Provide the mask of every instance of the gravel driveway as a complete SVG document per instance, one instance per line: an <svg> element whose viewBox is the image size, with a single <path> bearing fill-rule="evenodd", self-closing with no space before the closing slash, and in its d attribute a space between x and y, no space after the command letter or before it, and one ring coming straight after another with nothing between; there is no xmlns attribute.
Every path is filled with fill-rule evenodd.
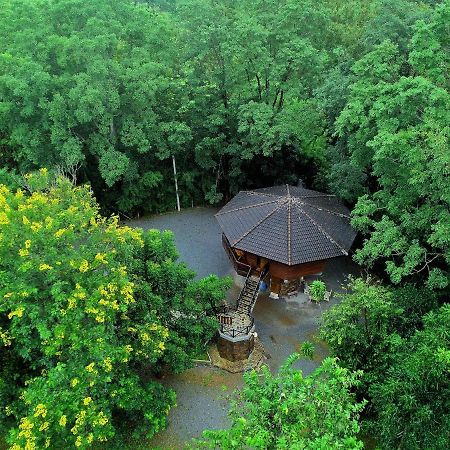
<svg viewBox="0 0 450 450"><path fill-rule="evenodd" d="M242 376L207 367L194 367L181 374L166 377L163 382L177 391L177 407L172 409L169 415L169 427L157 435L151 442L144 444L145 448L181 449L184 443L195 437L199 437L204 429L223 428L229 424L227 396L236 388L242 385ZM317 337L318 324L322 312L337 302L335 297L327 304L312 304L301 294L280 300L269 299L267 293L261 293L253 310L257 332L264 345L269 357L266 363L274 373L286 358L298 349L299 344L307 339L315 344L316 355L312 361L302 360L296 364L306 374L312 371L327 354L327 345ZM148 229L172 230L175 235L175 242L180 254L180 259L188 264L201 277L213 273L220 276L234 275L235 283L228 295L231 299L238 293L242 278L235 275L221 244L221 231L214 217L218 209L212 208L194 208L177 212L143 218L127 222L130 226ZM359 268L347 257L338 257L328 264L322 278L333 292L339 291L348 274L359 274Z"/></svg>

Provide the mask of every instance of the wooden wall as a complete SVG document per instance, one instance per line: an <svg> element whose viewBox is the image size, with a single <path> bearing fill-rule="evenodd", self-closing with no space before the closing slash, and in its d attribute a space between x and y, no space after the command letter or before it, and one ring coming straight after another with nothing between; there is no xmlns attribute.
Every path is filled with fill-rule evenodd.
<svg viewBox="0 0 450 450"><path fill-rule="evenodd" d="M327 261L323 259L322 261L318 261L302 264L291 266L277 262L271 261L270 264L269 273L274 277L282 279L290 280L294 279L299 278L306 275L311 275L323 272Z"/></svg>
<svg viewBox="0 0 450 450"><path fill-rule="evenodd" d="M271 278L270 287L271 292L283 295L283 288L289 288L283 285L283 281L287 280L292 282L299 279L304 276L322 273L328 260L317 261L290 266L286 264L268 260L267 259L241 250L233 249L234 254L239 261L252 267L253 271L252 270L253 275L257 275L268 263L269 265L268 275Z"/></svg>

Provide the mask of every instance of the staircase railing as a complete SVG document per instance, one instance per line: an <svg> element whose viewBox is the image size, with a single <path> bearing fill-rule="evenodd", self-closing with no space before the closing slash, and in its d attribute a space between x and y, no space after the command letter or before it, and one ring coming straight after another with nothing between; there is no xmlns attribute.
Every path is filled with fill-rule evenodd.
<svg viewBox="0 0 450 450"><path fill-rule="evenodd" d="M259 293L259 289L261 282L262 278L263 279L267 272L267 269L263 269L261 272L257 282L256 287L254 291L252 297L250 313L252 311L257 297Z"/></svg>
<svg viewBox="0 0 450 450"><path fill-rule="evenodd" d="M232 320L229 323L219 322L219 328L220 332L228 335L234 338L243 335L248 335L254 325L254 317L250 314L254 306L256 298L259 292L259 288L261 281L267 272L265 268L260 274L253 291L247 315L250 321L247 326L241 326L234 324L232 314L236 313L244 291L246 290L247 284L251 274L249 272L247 276L243 287L240 292L236 306L232 307L227 305L223 306L218 315L219 318L221 314L226 315L230 314L229 318Z"/></svg>
<svg viewBox="0 0 450 450"><path fill-rule="evenodd" d="M245 279L243 287L240 292L238 297L236 305L236 309L237 309L239 305L242 298L244 292L245 292L247 285L247 283L251 275L251 271L250 269Z"/></svg>
<svg viewBox="0 0 450 450"><path fill-rule="evenodd" d="M251 266L238 260L235 255L227 238L223 233L222 236L222 244L231 262L235 268L236 272L240 275L248 277L251 272Z"/></svg>

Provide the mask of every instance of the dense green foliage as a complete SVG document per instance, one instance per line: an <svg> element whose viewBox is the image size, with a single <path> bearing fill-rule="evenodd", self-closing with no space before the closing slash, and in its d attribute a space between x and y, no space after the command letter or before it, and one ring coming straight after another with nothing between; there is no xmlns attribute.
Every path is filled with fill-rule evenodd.
<svg viewBox="0 0 450 450"><path fill-rule="evenodd" d="M450 382L449 378L450 364L450 307L446 305L424 317L424 329L416 332L409 341L405 342L398 354L395 361L385 374L385 379L369 387L375 410L378 414L374 429L378 434L384 448L426 449L446 449L450 440Z"/></svg>
<svg viewBox="0 0 450 450"><path fill-rule="evenodd" d="M57 168L80 182L89 181L102 207L129 214L173 208L175 203L171 156L176 158L182 206L224 200L241 188L304 180L310 186L329 190L356 204L353 224L368 237L356 258L369 265L383 260L394 284L417 273L428 278L431 287L444 287L448 282L446 269L449 258L449 118L450 114L448 37L449 3L402 0L394 3L383 0L360 1L262 0L185 0L161 1L0 0L0 48L0 113L1 163L24 172L42 166Z"/></svg>
<svg viewBox="0 0 450 450"><path fill-rule="evenodd" d="M176 160L181 205L223 202L240 189L297 182L341 196L352 209L352 224L361 233L354 259L379 276L385 284L354 279L340 305L326 313L322 333L343 368L364 371L356 393L370 401L364 413L384 448L444 448L448 435L448 307L450 244L450 0L97 0L0 0L0 186L0 224L0 406L0 421L11 442L55 446L84 445L110 437L130 424L151 434L162 426L174 395L153 381L144 384L145 375L185 369L215 331L214 309L228 283L212 277L193 282L193 272L178 262L171 233L131 231L100 215L93 193L103 211L132 215L175 208L172 156ZM280 386L287 382L293 397L307 393L311 382L286 366L278 377L249 375L242 397L249 409L231 427L236 445L279 446L331 445L347 437L326 426L321 445L308 433L291 436L303 413L279 428L280 443L261 420L270 408L279 408ZM330 362L313 376L332 403L337 393L325 379L341 381L354 376ZM19 174L43 168L68 177L77 187L44 171L23 180ZM350 396L346 393L335 405L350 408ZM225 431L209 436L227 446ZM247 420L260 427L261 434L251 435ZM308 408L321 407L312 391ZM251 388L261 393L261 399L252 398Z"/></svg>
<svg viewBox="0 0 450 450"><path fill-rule="evenodd" d="M450 368L450 319L448 305L437 309L436 296L429 291L408 286L394 289L357 279L349 285L350 292L343 295L341 303L324 314L322 332L322 337L328 342L341 365L352 370L364 370L358 394L370 400L366 414L371 419L370 428L380 439L381 448L420 449L426 448L443 449L447 448L450 435L449 411L450 403L450 385L448 375Z"/></svg>
<svg viewBox="0 0 450 450"><path fill-rule="evenodd" d="M351 86L347 104L336 121L338 136L346 142L345 156L359 174L358 181L367 176L373 178L373 186L369 186L367 194L359 197L355 208L353 224L369 236L363 247L357 254L357 260L370 265L379 258L386 259L386 270L392 282L398 283L407 276L425 271L431 287L445 287L448 283L447 274L442 269L450 260L450 127L450 92L449 88L450 54L448 46L450 30L450 3L438 8L431 24L420 21L413 26L414 34L408 44L408 53L402 54L397 44L386 40L354 65L355 82ZM341 191L348 191L348 181L341 178L338 183L342 184Z"/></svg>
<svg viewBox="0 0 450 450"><path fill-rule="evenodd" d="M12 191L0 184L0 402L0 430L9 432L9 440L13 449L88 447L94 442L110 440L121 430L150 436L164 426L168 410L174 403L175 394L148 376L168 366L175 371L185 368L217 329L214 308L221 299L228 283L212 276L199 281L192 281L193 273L178 261L171 233L135 230L117 224L117 217L107 218L101 216L88 186L73 187L67 179L51 177L45 168L40 173L26 176L23 190Z"/></svg>
<svg viewBox="0 0 450 450"><path fill-rule="evenodd" d="M244 375L245 384L241 391L237 391L236 396L229 414L232 422L231 428L227 430L210 431L204 432L205 440L197 443L196 448L242 449L247 448L266 450L267 449L362 449L364 444L356 437L359 431L358 417L364 403L355 403L351 389L358 384L359 374L340 367L334 359L328 358L310 375L306 377L298 370L291 367L295 360L299 359L299 354L294 354L282 365L277 376L272 375L266 366L260 374L253 371Z"/></svg>

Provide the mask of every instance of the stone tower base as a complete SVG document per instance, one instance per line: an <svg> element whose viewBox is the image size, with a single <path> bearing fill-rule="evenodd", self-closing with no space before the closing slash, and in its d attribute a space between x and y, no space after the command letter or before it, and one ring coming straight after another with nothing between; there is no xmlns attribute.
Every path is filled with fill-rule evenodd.
<svg viewBox="0 0 450 450"><path fill-rule="evenodd" d="M254 348L254 333L249 334L244 336L234 338L226 336L226 337L219 333L217 344L217 348L220 356L221 357L230 361L238 361L248 359Z"/></svg>

